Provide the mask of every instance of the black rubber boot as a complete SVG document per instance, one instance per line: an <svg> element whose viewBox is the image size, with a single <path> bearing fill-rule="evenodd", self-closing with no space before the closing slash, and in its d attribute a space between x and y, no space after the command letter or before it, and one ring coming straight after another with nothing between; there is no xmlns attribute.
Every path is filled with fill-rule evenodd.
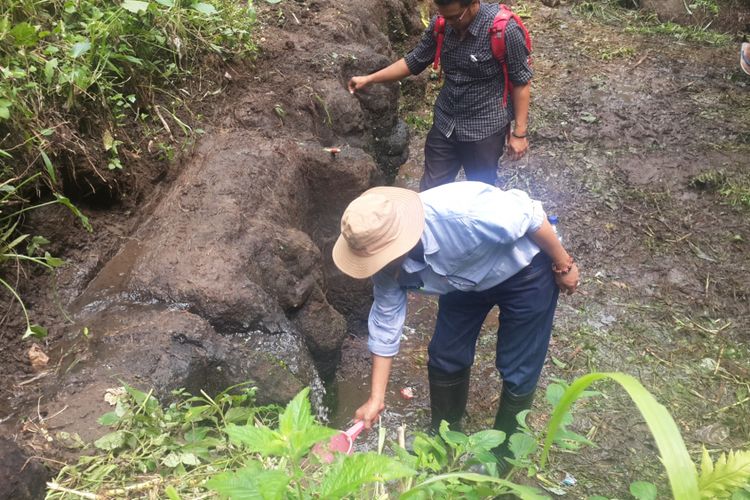
<svg viewBox="0 0 750 500"><path fill-rule="evenodd" d="M457 373L447 374L438 370L428 367L428 376L430 392L431 418L431 430L432 434L438 434L441 420L446 420L449 424L451 430L461 431L461 419L465 413L468 397L471 369L467 368Z"/></svg>
<svg viewBox="0 0 750 500"><path fill-rule="evenodd" d="M512 456L508 447L510 436L517 431L518 423L515 416L522 411L530 409L533 401L535 389L524 395L515 395L503 387L500 403L497 411L493 428L504 432L506 436L505 441L500 445L492 450L495 455L498 459L498 472L503 473L510 469L510 464L504 458Z"/></svg>

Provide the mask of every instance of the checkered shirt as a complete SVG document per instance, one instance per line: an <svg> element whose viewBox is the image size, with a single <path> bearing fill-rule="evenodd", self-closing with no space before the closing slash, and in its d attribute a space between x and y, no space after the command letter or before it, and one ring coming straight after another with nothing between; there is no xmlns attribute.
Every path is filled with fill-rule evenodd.
<svg viewBox="0 0 750 500"><path fill-rule="evenodd" d="M502 68L492 55L489 32L499 8L497 4L481 3L479 12L470 25L463 42L458 35L446 22L444 40L441 53L444 83L435 103L434 124L447 138L455 133L456 140L469 142L478 141L503 130L514 117L511 99L507 101L507 107L503 108L502 101L504 82ZM506 28L506 56L509 79L514 85L522 85L530 81L533 74L529 64L529 56L522 29L511 18ZM433 63L437 44L433 34L436 17L434 16L417 46L404 57L411 74L417 75Z"/></svg>

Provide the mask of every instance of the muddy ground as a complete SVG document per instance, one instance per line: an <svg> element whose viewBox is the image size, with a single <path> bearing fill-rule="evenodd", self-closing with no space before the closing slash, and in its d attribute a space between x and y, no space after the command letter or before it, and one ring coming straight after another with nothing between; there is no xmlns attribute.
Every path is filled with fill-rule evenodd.
<svg viewBox="0 0 750 500"><path fill-rule="evenodd" d="M578 294L560 300L550 353L531 421L540 430L551 408L544 400L544 388L554 378L568 381L591 371L619 371L634 375L671 411L696 462L703 445L713 452L747 447L750 443L750 205L732 204L732 189L716 193L715 174L747 187L750 152L750 79L737 69L737 44L715 47L651 35L632 34L565 6L553 9L530 2L528 23L535 41L530 153L519 162L501 161L500 187L525 189L559 217L563 241L581 265L582 286ZM629 482L648 479L658 484L660 498L669 492L649 430L625 393L614 384L598 385L603 394L576 409L574 429L594 440L597 446L574 453L555 453L547 478L556 484L568 472L579 481L567 494L576 499L596 494L627 499ZM412 428L425 427L430 417L426 374L427 346L434 323L436 300L412 296L406 336L389 388L390 412L384 419L391 431L403 423ZM479 341L479 357L473 370L467 425L470 432L491 426L501 382L493 365L497 311L490 313ZM395 183L417 189L423 160L424 122L429 120L432 82L405 83L404 116L416 126L409 159ZM358 405L367 383L356 378L368 366L364 339L352 338L345 347L343 368L339 373L342 424ZM398 393L403 387L412 387L417 397L407 402Z"/></svg>
<svg viewBox="0 0 750 500"><path fill-rule="evenodd" d="M554 378L569 380L590 371L622 371L636 376L673 413L694 458L704 444L711 452L750 446L750 242L749 207L735 200L744 187L747 197L750 148L750 79L738 70L736 44L717 46L625 31L629 17L619 24L605 23L568 3L554 9L532 1L524 7L535 44L530 152L521 162L501 162L500 186L525 189L560 217L564 241L582 266L582 293L561 299L551 352L539 393ZM613 385L602 384L603 396L588 401L577 410L575 428L598 444L575 453L554 453L548 478L555 482L567 471L578 479L568 496L580 499L592 494L626 498L630 481L646 479L658 482L661 497L668 492L647 428L625 394ZM73 228L74 223L38 225L49 239L58 242L55 250L84 271L68 275L56 293L43 292L51 278L35 273L25 288L29 308L39 322L65 322L61 308L124 243L176 175L158 175L139 197L139 204L83 207L98 225L93 236ZM413 296L402 351L396 363L384 423L392 433L403 422L410 429L422 429L427 421L426 348L433 324L435 300ZM333 424L341 426L366 396L369 361L361 322L352 321L330 398L338 402ZM403 84L402 117L413 126L410 154L395 183L416 189L421 170L423 142L436 85L424 75ZM500 385L493 359L496 316L493 312L486 324L473 374L467 429L478 430L491 424ZM19 308L9 307L0 335L4 399L26 400L34 373L25 355L29 344L18 341ZM249 98L230 88L216 108L227 110L237 101L236 118L272 137L279 119L257 110L274 107L275 96ZM291 43L313 52L311 40L295 40L295 17L283 15L284 3L263 12L286 37L262 39L268 54L283 55ZM309 74L271 81L280 96L326 65L304 67ZM406 48L414 38L389 19L378 26L398 33L390 39ZM541 429L550 409L539 395L531 424ZM405 402L397 393L403 387L413 387L417 397ZM228 119L219 112L210 119L219 124ZM240 86L253 87L252 71ZM0 420L19 418L7 409ZM315 20L320 8L305 11ZM17 430L13 436L23 441L25 435ZM321 22L336 22L330 13Z"/></svg>

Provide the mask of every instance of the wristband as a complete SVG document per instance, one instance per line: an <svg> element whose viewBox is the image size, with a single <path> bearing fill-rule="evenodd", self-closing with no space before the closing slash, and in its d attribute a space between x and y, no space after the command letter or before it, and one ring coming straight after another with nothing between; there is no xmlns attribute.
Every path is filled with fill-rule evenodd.
<svg viewBox="0 0 750 500"><path fill-rule="evenodd" d="M514 130L511 134L512 136L516 138L521 139L527 138L528 132L521 135L517 135Z"/></svg>

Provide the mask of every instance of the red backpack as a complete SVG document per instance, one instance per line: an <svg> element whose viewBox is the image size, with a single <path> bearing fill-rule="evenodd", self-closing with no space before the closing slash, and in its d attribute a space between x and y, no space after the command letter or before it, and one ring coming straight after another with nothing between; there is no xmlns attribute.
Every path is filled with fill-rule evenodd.
<svg viewBox="0 0 750 500"><path fill-rule="evenodd" d="M507 106L507 96L512 88L512 84L509 80L507 64L505 59L506 49L505 30L510 19L514 20L524 33L527 48L530 54L532 50L530 34L518 15L512 12L511 9L504 4L500 4L498 12L494 18L492 26L489 31L491 48L494 57L501 66L504 78L503 107ZM435 22L433 34L437 44L433 66L433 69L438 70L440 63L441 51L445 33L445 20L443 16L438 15Z"/></svg>

